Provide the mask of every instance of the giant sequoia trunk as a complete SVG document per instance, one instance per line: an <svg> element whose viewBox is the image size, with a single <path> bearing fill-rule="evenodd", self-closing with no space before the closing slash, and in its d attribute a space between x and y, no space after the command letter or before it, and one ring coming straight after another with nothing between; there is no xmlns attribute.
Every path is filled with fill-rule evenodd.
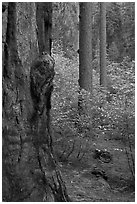
<svg viewBox="0 0 137 204"><path fill-rule="evenodd" d="M54 76L54 59L47 53L42 53L33 63L30 70L30 82L28 79L21 61L18 55L17 36L17 13L16 9L17 3L10 2L8 6L7 32L6 37L6 41L4 49L3 83L3 187L3 201L12 202L31 202L38 201L36 202L47 201L69 201L64 182L63 181L56 161L54 157L54 152L52 146L52 138L50 128L50 99L53 87L52 81Z"/></svg>

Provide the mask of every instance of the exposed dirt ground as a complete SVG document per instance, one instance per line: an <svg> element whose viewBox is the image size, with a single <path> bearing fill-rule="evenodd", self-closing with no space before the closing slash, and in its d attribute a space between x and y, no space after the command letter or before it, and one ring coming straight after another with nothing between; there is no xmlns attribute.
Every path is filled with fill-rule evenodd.
<svg viewBox="0 0 137 204"><path fill-rule="evenodd" d="M67 163L61 162L59 163L64 181L65 181L69 196L73 201L84 202L135 202L135 188L134 179L131 173L128 162L123 143L119 140L104 140L104 138L99 138L91 142L91 148L107 149L111 153L112 157L112 161L108 163L105 163L97 159L93 159L93 151L89 152L80 162L75 159L71 159ZM107 181L101 176L94 175L92 172L94 168L97 168L104 171L107 176Z"/></svg>

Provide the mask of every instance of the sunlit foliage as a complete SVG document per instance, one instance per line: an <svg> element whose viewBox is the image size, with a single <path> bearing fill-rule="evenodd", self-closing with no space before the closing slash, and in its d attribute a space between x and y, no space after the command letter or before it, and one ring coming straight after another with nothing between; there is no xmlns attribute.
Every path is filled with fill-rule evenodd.
<svg viewBox="0 0 137 204"><path fill-rule="evenodd" d="M56 65L55 69L56 73L54 81L54 90L52 98L52 109L53 125L57 128L59 128L64 131L67 130L69 135L73 136L77 134L81 137L86 137L84 136L92 137L94 131L94 134L105 134L111 139L126 139L125 129L128 123L128 133L132 138L134 135L134 125L135 114L134 110L135 98L134 91L135 93L135 65L134 61L130 61L126 57L121 63L107 62L108 85L108 89L104 90L99 84L99 75L94 69L93 74L93 91L92 95L83 90L81 92L85 104L90 103L90 108L87 116L80 114L79 116L78 105L78 89L79 91L78 82L78 59L70 60L60 55L55 55ZM111 93L111 89L115 90L115 94ZM90 133L92 128L92 134Z"/></svg>

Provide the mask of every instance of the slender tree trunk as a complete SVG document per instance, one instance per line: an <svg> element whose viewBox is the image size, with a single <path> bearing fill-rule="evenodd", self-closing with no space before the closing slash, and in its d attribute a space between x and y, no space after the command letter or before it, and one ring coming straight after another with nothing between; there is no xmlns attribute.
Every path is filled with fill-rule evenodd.
<svg viewBox="0 0 137 204"><path fill-rule="evenodd" d="M91 2L89 3L80 3L80 22L79 41L79 85L81 89L85 89L86 91L91 92L92 90L92 4Z"/></svg>
<svg viewBox="0 0 137 204"><path fill-rule="evenodd" d="M100 5L100 85L104 86L105 88L107 84L105 83L107 83L106 78L107 77L106 70L106 4L105 2L101 2Z"/></svg>
<svg viewBox="0 0 137 204"><path fill-rule="evenodd" d="M40 3L36 3L36 13L37 27L37 31L39 47L39 52L42 53L44 51L49 52L47 53L51 54L51 36L52 20L52 3L50 2L42 3L41 1Z"/></svg>
<svg viewBox="0 0 137 204"><path fill-rule="evenodd" d="M91 103L89 99L91 98L92 86L92 4L91 2L87 3L88 2L84 3L80 3L80 14L79 19L80 17L79 38L79 83L80 91L79 89L78 107L79 115L82 116L83 119L87 121L87 129L91 131L92 130L91 119ZM79 133L82 133L83 131L83 127L81 123L78 124L78 129ZM83 90L86 91L86 94L82 94Z"/></svg>
<svg viewBox="0 0 137 204"><path fill-rule="evenodd" d="M54 156L52 145L52 141L50 129L50 111L51 107L50 100L53 87L52 82L54 75L54 60L46 53L39 56L32 64L30 71L30 80L29 82L24 68L18 55L17 36L17 3L10 2L8 6L8 13L7 26L6 41L4 51L5 54L3 72L3 133L2 137L3 141L3 167L3 201L12 202L40 202L45 201L49 202L58 201L70 201L67 193L66 188Z"/></svg>

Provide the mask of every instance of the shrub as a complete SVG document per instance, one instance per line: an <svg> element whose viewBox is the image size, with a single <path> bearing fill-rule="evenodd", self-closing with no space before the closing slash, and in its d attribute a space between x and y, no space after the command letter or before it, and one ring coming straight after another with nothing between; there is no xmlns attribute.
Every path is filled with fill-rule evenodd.
<svg viewBox="0 0 137 204"><path fill-rule="evenodd" d="M54 84L54 91L52 97L52 122L54 127L58 128L62 131L65 131L65 135L59 137L64 137L64 141L65 140L75 139L79 137L82 138L88 137L92 139L92 135L99 135L97 134L106 135L110 139L115 139L128 140L128 139L125 133L125 128L128 123L128 136L134 140L135 128L135 65L134 61L129 61L128 57L124 59L122 63L107 62L107 73L113 89L117 90L115 94L111 94L109 89L106 90L99 85L99 74L93 69L93 89L92 96L87 92L83 90L81 92L81 96L86 109L88 114L79 114L78 101L79 94L78 77L78 59L71 60L66 58L61 55L57 54L55 55L56 65L55 69L56 73ZM110 95L110 99L108 102L107 98ZM90 131L92 126L92 132Z"/></svg>

